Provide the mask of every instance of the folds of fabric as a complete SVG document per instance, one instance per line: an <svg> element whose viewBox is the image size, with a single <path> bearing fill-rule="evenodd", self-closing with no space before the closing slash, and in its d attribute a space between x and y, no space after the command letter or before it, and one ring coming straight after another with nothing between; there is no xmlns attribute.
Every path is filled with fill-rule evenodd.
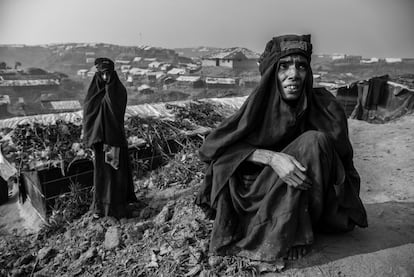
<svg viewBox="0 0 414 277"><path fill-rule="evenodd" d="M314 241L313 227L326 231L347 231L352 229L355 223L349 217L346 209L340 206L341 198L344 194L344 187L345 171L329 137L322 132L310 131L304 133L285 148L282 152L292 155L307 168L307 174L312 182L312 188L308 191L296 190L285 184L270 167L266 166L257 169L257 177L252 184L242 182L245 171L240 167L230 179L227 185L219 195L217 203L217 213L211 237L210 251L217 253L230 254L237 254L251 259L271 262L285 255L291 245L308 245Z"/></svg>
<svg viewBox="0 0 414 277"><path fill-rule="evenodd" d="M84 102L83 125L84 139L88 147L91 147L94 143L101 142L113 146L127 146L124 128L124 118L127 101L127 94L125 88L119 79L117 74L115 71L111 73L110 83L107 85L98 73L94 76L89 88Z"/></svg>
<svg viewBox="0 0 414 277"><path fill-rule="evenodd" d="M205 209L215 220L210 248L215 253L229 247L238 248L238 254L261 260L271 260L284 254L288 245L307 244L312 241L311 225L320 222L322 217L331 230L347 230L355 224L362 227L367 227L367 219L365 209L359 196L360 178L353 164L353 151L348 135L347 121L344 110L332 94L325 90L312 88L311 70L305 82L305 91L295 105L289 105L281 99L279 88L275 80L277 62L265 72L257 89L251 93L239 111L225 121L208 135L199 152L201 159L208 164L204 181L195 202ZM319 189L325 192L317 197L301 196L306 194L289 188L269 169L264 169L253 183L250 189L261 188L254 194L245 194L254 196L243 200L239 172L244 169L243 163L250 154L257 149L266 149L279 152L285 149L308 167L309 174L313 174L313 190ZM330 140L319 151L307 152L306 147L314 148L308 143L301 144L296 141L309 131L316 131ZM250 203L256 210L250 214L245 212L245 203ZM321 153L333 153L327 161L321 158ZM303 208L309 203L310 212L303 213ZM337 169L334 174L329 168L333 167ZM314 156L306 156L312 152ZM289 232L289 237L283 238Z"/></svg>
<svg viewBox="0 0 414 277"><path fill-rule="evenodd" d="M377 106L385 102L386 101L387 93L386 94L388 75L383 75L385 76L375 77L370 79L369 82L369 86L368 93L366 97L365 108L369 110L376 110Z"/></svg>
<svg viewBox="0 0 414 277"><path fill-rule="evenodd" d="M94 163L94 188L95 188L91 210L96 213L106 216L113 216L117 218L127 217L127 209L128 203L136 202L137 200L135 194L131 168L128 151L127 147L120 147L119 160L119 169L115 169L109 164L105 162L105 154L102 143L96 143L94 146L94 152L95 156Z"/></svg>
<svg viewBox="0 0 414 277"><path fill-rule="evenodd" d="M1 177L0 178L0 205L6 203L8 200L8 182Z"/></svg>

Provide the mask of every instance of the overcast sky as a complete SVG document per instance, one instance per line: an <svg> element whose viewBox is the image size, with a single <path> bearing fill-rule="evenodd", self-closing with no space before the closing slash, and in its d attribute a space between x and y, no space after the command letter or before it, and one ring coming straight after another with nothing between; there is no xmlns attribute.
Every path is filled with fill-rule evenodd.
<svg viewBox="0 0 414 277"><path fill-rule="evenodd" d="M289 33L311 33L315 53L340 53L361 55L365 57L399 57L414 58L414 0L233 0L52 0L0 0L0 44L37 44L71 42L99 42L123 45L149 45L170 48L202 46L231 47L237 46L246 47L257 52L262 52L267 41L273 36Z"/></svg>

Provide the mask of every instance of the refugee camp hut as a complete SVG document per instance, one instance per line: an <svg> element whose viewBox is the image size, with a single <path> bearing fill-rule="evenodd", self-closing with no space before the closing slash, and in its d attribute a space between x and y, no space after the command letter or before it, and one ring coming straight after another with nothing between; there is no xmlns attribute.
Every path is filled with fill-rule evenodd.
<svg viewBox="0 0 414 277"><path fill-rule="evenodd" d="M129 64L124 64L126 65L121 65L120 68L121 73L126 74L124 73L128 73L131 68L131 65Z"/></svg>
<svg viewBox="0 0 414 277"><path fill-rule="evenodd" d="M349 85L338 87L336 90L336 96L337 100L341 103L345 111L347 117L349 117L353 111L357 103L358 95L358 86L357 82L356 82Z"/></svg>
<svg viewBox="0 0 414 277"><path fill-rule="evenodd" d="M149 86L150 85L143 84L142 85L138 87L138 92L141 94L145 95L152 94L154 93L154 89Z"/></svg>
<svg viewBox="0 0 414 277"><path fill-rule="evenodd" d="M167 77L163 79L163 84L165 85L169 85L175 82L176 80L174 77L168 76Z"/></svg>
<svg viewBox="0 0 414 277"><path fill-rule="evenodd" d="M405 114L414 111L414 89L410 88L407 86L389 80L389 76L387 75L373 77L368 80L364 80L357 83L356 90L354 85L350 87L348 93L344 90L341 94L349 93L349 95L355 95L355 91L357 92L356 103L350 117L354 119L363 120L374 123L383 123L396 118L400 117Z"/></svg>
<svg viewBox="0 0 414 277"><path fill-rule="evenodd" d="M168 75L175 76L184 75L186 72L187 71L183 68L173 68L167 72Z"/></svg>
<svg viewBox="0 0 414 277"><path fill-rule="evenodd" d="M236 81L234 78L230 78L212 77L206 77L205 81L207 88L234 88L236 85Z"/></svg>
<svg viewBox="0 0 414 277"><path fill-rule="evenodd" d="M190 74L193 73L200 71L202 67L201 66L201 65L190 63L191 64L187 64L186 67L187 70Z"/></svg>
<svg viewBox="0 0 414 277"><path fill-rule="evenodd" d="M43 107L44 111L52 113L57 113L68 112L77 111L82 109L82 107L79 101L77 100L46 100L41 102Z"/></svg>
<svg viewBox="0 0 414 277"><path fill-rule="evenodd" d="M122 59L118 59L116 60L115 61L115 69L117 70L121 70L121 66L125 65L129 65L130 64L130 60Z"/></svg>
<svg viewBox="0 0 414 277"><path fill-rule="evenodd" d="M155 61L154 61L150 63L149 62L148 67L149 69L153 69L153 70L157 69L161 66L161 62Z"/></svg>
<svg viewBox="0 0 414 277"><path fill-rule="evenodd" d="M177 85L182 86L196 88L200 88L204 86L204 82L201 80L201 76L185 76L183 75L176 78Z"/></svg>
<svg viewBox="0 0 414 277"><path fill-rule="evenodd" d="M253 88L257 86L259 84L260 80L261 77L258 75L256 76L242 76L239 81L239 86L249 88Z"/></svg>
<svg viewBox="0 0 414 277"><path fill-rule="evenodd" d="M158 61L157 63L156 58L143 58L138 62L137 66L141 68L149 68L150 63L155 69L155 65L157 65Z"/></svg>
<svg viewBox="0 0 414 277"><path fill-rule="evenodd" d="M81 77L81 78L85 78L87 77L88 69L81 69L77 71L77 75Z"/></svg>
<svg viewBox="0 0 414 277"><path fill-rule="evenodd" d="M133 67L140 67L140 62L142 59L142 57L139 57L137 56L133 58L130 64L132 68Z"/></svg>
<svg viewBox="0 0 414 277"><path fill-rule="evenodd" d="M257 67L257 62L259 55L247 49L243 48L235 47L237 48L231 48L221 52L203 57L202 60L202 66L215 66L231 68L235 70L242 70L249 69Z"/></svg>
<svg viewBox="0 0 414 277"><path fill-rule="evenodd" d="M135 67L133 68L131 68L128 73L133 76L146 76L150 71L148 69L144 69Z"/></svg>
<svg viewBox="0 0 414 277"><path fill-rule="evenodd" d="M173 69L173 65L169 63L163 63L162 66L161 64L159 69L164 72L168 72L169 70Z"/></svg>
<svg viewBox="0 0 414 277"><path fill-rule="evenodd" d="M163 72L161 71L157 71L155 72L148 72L147 75L148 81L151 83L155 83L160 82L163 77L167 75Z"/></svg>

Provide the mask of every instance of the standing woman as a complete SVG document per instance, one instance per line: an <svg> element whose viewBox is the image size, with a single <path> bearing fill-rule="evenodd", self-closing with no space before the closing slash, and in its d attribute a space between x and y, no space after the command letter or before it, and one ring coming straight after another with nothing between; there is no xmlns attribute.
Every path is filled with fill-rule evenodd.
<svg viewBox="0 0 414 277"><path fill-rule="evenodd" d="M114 68L114 62L107 58L96 58L95 63L97 71L90 85L84 102L83 119L83 129L86 146L92 148L94 152L94 188L93 201L91 206L91 210L96 218L103 216L113 216L117 218L126 217L128 204L137 201L134 191L130 161L129 160L128 150L124 127L124 118L127 101L127 93Z"/></svg>

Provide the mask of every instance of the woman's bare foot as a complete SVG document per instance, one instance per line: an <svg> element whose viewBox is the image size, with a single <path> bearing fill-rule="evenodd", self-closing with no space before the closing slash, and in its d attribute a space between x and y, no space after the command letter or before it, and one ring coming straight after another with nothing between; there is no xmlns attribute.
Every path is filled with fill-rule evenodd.
<svg viewBox="0 0 414 277"><path fill-rule="evenodd" d="M301 258L307 254L308 252L308 247L304 245L297 245L299 246L294 246L289 249L287 255L286 254L286 259L291 260L296 260Z"/></svg>

